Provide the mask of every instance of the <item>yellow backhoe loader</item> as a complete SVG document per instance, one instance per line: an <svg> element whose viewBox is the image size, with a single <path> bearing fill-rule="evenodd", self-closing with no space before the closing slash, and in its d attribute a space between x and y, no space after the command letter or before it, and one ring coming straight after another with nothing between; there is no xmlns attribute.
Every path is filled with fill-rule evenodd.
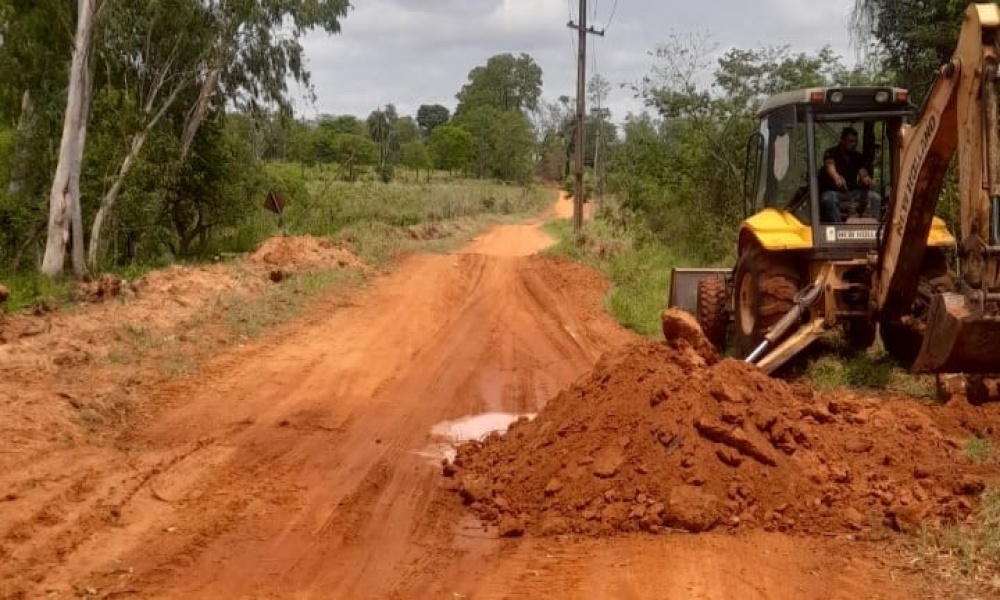
<svg viewBox="0 0 1000 600"><path fill-rule="evenodd" d="M997 95L1000 10L995 2L968 7L954 55L939 71L921 107L912 106L907 90L891 87L850 87L799 89L766 98L759 110L760 127L747 145L746 216L739 229L737 263L730 269L674 269L668 303L695 314L712 343L771 373L834 327L842 328L849 343L861 349L873 345L878 331L887 352L900 363L918 373L963 374L979 383L1000 372L1000 151ZM960 206L960 231L957 238L935 213L947 169L957 150Z"/></svg>

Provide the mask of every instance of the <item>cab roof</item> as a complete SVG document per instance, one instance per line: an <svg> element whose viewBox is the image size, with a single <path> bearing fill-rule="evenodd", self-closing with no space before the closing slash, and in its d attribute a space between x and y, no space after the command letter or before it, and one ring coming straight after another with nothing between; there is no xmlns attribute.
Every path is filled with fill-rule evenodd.
<svg viewBox="0 0 1000 600"><path fill-rule="evenodd" d="M763 117L778 109L791 105L807 105L820 106L832 113L841 109L854 111L870 109L874 111L897 110L906 110L910 108L908 89L889 86L841 86L839 87L816 87L795 89L770 96L764 100L758 111L758 117Z"/></svg>

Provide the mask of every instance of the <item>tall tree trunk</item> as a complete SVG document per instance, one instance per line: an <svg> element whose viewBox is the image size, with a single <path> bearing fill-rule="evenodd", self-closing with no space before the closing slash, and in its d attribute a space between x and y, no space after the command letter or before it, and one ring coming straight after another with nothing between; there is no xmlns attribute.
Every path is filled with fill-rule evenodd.
<svg viewBox="0 0 1000 600"><path fill-rule="evenodd" d="M83 160L89 115L93 77L88 65L84 72L85 81L81 111L81 124L77 150L70 179L70 195L73 205L71 210L72 220L72 260L73 270L76 277L82 277L86 269L85 258L84 229L82 219L82 212L80 186Z"/></svg>
<svg viewBox="0 0 1000 600"><path fill-rule="evenodd" d="M175 102L179 94L184 88L184 84L178 84L161 106L157 113L150 118L143 129L133 136L129 151L126 155L112 184L102 199L92 225L88 253L88 261L92 269L96 267L100 246L102 227L107 216L114 206L121 192L125 178L134 164L140 153L149 134ZM144 109L147 116L151 113L157 95L160 89L160 85L156 85L152 91ZM164 71L161 80L161 84L166 75Z"/></svg>
<svg viewBox="0 0 1000 600"><path fill-rule="evenodd" d="M27 155L30 147L30 132L33 126L34 116L33 104L29 89L22 94L22 103L15 136L11 168L11 174L7 192L9 198L17 197L23 190L26 176L31 166Z"/></svg>
<svg viewBox="0 0 1000 600"><path fill-rule="evenodd" d="M78 17L70 75L67 104L58 161L50 194L50 210L46 248L41 271L49 277L58 277L64 269L66 248L70 240L71 227L72 223L82 222L79 216L79 179L85 138L89 77L89 55L97 0L79 0ZM78 270L77 275L82 275L82 228L78 228L80 241L79 246L81 263L73 266Z"/></svg>
<svg viewBox="0 0 1000 600"><path fill-rule="evenodd" d="M96 267L99 252L102 228L107 215L115 204L123 186L124 180L134 163L147 137L148 128L133 137L130 150L123 161L113 183L103 198L96 214L92 225L88 251L88 262L92 269Z"/></svg>
<svg viewBox="0 0 1000 600"><path fill-rule="evenodd" d="M208 113L208 108L220 82L222 73L222 66L215 66L209 72L202 84L198 98L187 119L182 136L180 157L182 163L187 157L196 135Z"/></svg>

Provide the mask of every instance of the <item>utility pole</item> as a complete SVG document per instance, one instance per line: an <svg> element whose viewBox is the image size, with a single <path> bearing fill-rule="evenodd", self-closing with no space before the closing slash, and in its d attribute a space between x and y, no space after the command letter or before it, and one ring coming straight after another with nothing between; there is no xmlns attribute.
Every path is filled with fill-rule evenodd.
<svg viewBox="0 0 1000 600"><path fill-rule="evenodd" d="M579 12L580 24L574 24L571 20L567 27L578 30L578 70L575 135L575 181L573 227L577 232L582 228L584 195L584 174L585 144L584 126L585 120L586 70L586 42L588 33L604 37L604 30L599 31L587 26L587 0L579 0Z"/></svg>

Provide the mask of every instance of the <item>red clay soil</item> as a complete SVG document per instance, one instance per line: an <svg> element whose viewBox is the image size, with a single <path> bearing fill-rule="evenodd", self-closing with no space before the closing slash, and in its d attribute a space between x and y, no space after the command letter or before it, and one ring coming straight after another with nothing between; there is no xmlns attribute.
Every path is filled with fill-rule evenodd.
<svg viewBox="0 0 1000 600"><path fill-rule="evenodd" d="M444 465L451 484L478 517L499 527L501 535L578 533L592 535L673 529L697 532L720 528L829 533L855 532L885 526L904 531L968 518L991 470L975 466L962 450L969 435L961 401L947 407L928 407L911 400L881 400L823 394L774 379L740 361L719 358L700 337L681 330L670 342L638 341L605 356L590 374L548 403L534 420L521 419L506 432L460 446L454 464ZM996 408L986 409L996 421Z"/></svg>

